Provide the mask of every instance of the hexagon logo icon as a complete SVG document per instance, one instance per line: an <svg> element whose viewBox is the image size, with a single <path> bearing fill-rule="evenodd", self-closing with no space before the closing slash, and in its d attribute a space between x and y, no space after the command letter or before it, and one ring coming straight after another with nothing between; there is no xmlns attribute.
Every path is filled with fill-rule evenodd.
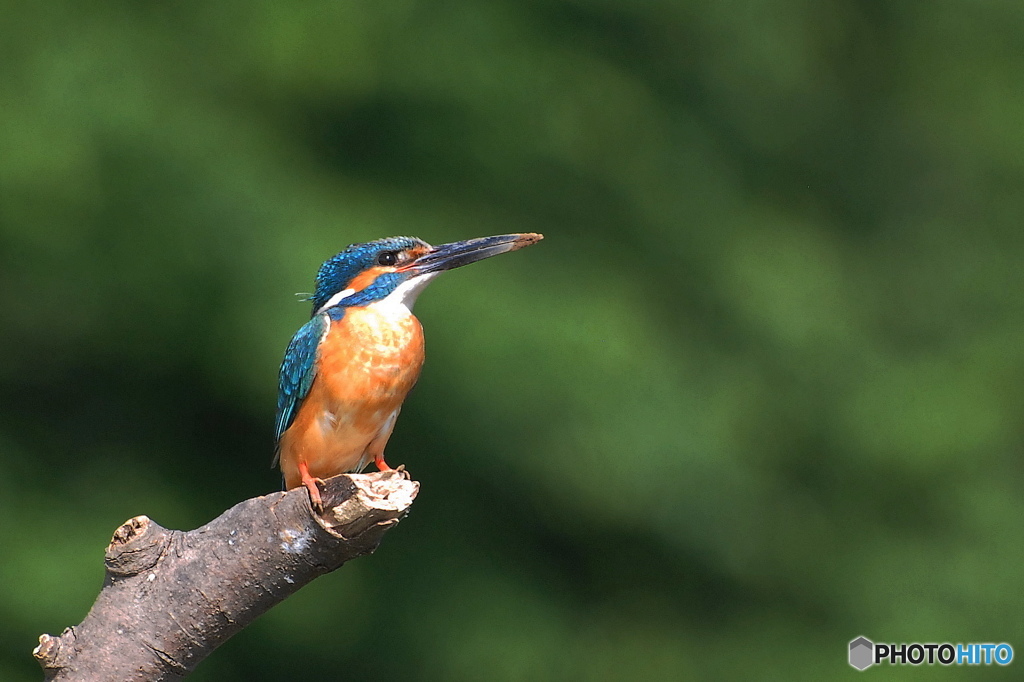
<svg viewBox="0 0 1024 682"><path fill-rule="evenodd" d="M862 636L852 640L849 644L849 664L858 670L862 671L873 665L873 653L874 643Z"/></svg>

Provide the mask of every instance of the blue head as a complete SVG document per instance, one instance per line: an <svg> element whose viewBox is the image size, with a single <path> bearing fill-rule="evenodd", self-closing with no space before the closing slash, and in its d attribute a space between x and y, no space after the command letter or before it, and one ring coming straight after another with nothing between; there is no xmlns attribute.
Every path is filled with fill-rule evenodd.
<svg viewBox="0 0 1024 682"><path fill-rule="evenodd" d="M399 236L386 238L364 243L350 245L321 265L316 278L315 292L311 299L313 303L313 313L320 311L329 302L336 303L341 301L332 301L338 294L353 288L352 282L365 273L374 273L363 278L368 286L377 279L377 275L383 275L397 264L400 254L408 254L414 250L425 251L430 248L428 244L416 238ZM357 290L364 290L366 285ZM382 292L385 297L389 292Z"/></svg>
<svg viewBox="0 0 1024 682"><path fill-rule="evenodd" d="M391 237L364 243L351 245L322 264L317 274L313 304L313 314L338 306L364 306L384 299L396 292L410 303L424 286L440 272L492 256L521 248L539 241L543 236L535 234L511 234L467 240L434 247L420 239L412 237Z"/></svg>

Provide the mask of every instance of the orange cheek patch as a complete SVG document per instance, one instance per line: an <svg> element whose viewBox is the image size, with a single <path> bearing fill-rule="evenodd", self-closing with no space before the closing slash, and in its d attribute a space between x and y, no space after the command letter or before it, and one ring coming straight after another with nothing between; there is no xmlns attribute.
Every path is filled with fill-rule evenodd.
<svg viewBox="0 0 1024 682"><path fill-rule="evenodd" d="M363 290L374 282L378 276L382 274L396 271L396 268L392 267L378 266L369 269L359 274L350 281L347 287L352 289L357 292Z"/></svg>

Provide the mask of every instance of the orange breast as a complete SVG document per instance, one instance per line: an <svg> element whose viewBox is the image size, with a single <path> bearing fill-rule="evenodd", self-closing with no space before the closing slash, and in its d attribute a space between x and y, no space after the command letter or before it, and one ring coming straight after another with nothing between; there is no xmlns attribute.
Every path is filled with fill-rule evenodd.
<svg viewBox="0 0 1024 682"><path fill-rule="evenodd" d="M291 426L283 434L280 441L281 466L287 489L300 485L299 462L305 461L312 476L322 478L362 469L378 454L382 453L404 399L418 378L424 358L423 332L418 320L404 309L380 311L371 307L349 308L341 321L332 321L327 337L320 346L316 377Z"/></svg>

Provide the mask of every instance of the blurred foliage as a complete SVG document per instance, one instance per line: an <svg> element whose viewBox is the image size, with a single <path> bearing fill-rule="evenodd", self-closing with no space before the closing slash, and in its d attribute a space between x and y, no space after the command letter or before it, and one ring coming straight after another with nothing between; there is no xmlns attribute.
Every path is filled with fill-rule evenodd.
<svg viewBox="0 0 1024 682"><path fill-rule="evenodd" d="M525 680L831 679L847 675L846 642L862 634L879 641L1008 641L1022 654L1024 335L1024 192L1024 6L1012 2L738 1L329 2L314 0L193 3L5 2L0 55L0 541L0 680L36 680L35 637L81 621L102 581L102 549L117 524L141 512L170 527L193 528L242 499L278 488L269 442L280 353L309 310L290 294L309 290L318 263L350 242L407 233L435 242L514 231L544 231L542 245L444 276L417 304L428 336L428 363L389 446L389 461L406 464L424 485L412 514L376 552L307 588L219 650L195 673L194 680L312 679ZM1012 667L946 670L960 680L1013 674ZM916 679L915 669L889 668L886 679Z"/></svg>

